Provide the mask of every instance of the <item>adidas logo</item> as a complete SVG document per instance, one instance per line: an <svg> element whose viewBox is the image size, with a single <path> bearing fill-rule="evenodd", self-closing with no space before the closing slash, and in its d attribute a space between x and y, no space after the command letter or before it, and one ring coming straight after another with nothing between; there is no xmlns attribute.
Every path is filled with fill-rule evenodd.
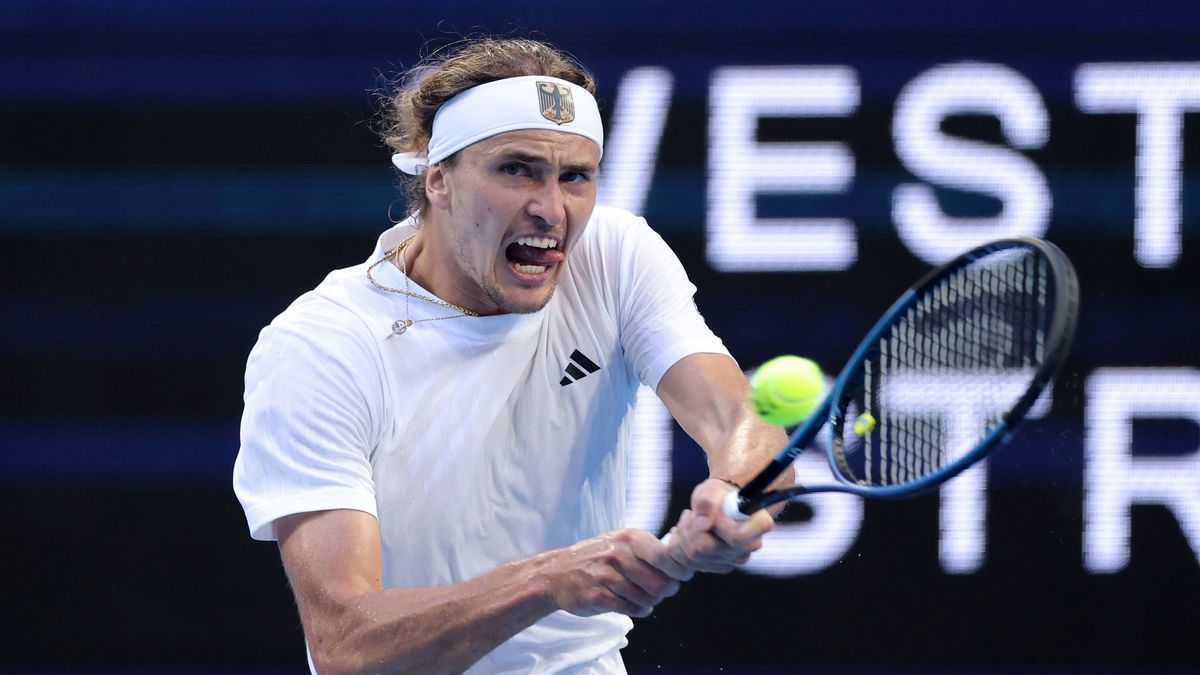
<svg viewBox="0 0 1200 675"><path fill-rule="evenodd" d="M570 355L570 362L565 369L566 374L559 382L560 386L566 386L589 375L597 371L601 368L577 349Z"/></svg>

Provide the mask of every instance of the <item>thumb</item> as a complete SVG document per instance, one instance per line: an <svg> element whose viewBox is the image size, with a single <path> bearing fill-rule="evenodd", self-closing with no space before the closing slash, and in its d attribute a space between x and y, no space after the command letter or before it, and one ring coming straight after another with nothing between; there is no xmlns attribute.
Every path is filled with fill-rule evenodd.
<svg viewBox="0 0 1200 675"><path fill-rule="evenodd" d="M698 516L704 517L708 520L713 521L717 519L721 513L721 502L729 487L718 480L710 478L700 483L693 492L691 502L692 511Z"/></svg>

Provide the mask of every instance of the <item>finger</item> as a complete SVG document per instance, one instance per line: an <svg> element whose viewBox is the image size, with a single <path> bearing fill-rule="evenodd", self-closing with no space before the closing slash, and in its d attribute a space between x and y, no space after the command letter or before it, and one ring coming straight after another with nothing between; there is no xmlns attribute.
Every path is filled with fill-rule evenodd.
<svg viewBox="0 0 1200 675"><path fill-rule="evenodd" d="M683 541L685 545L685 549L689 557L708 557L721 554L730 547L717 529L718 523L707 517L697 516L690 521L685 529ZM736 528L728 535L732 538L739 534Z"/></svg>
<svg viewBox="0 0 1200 675"><path fill-rule="evenodd" d="M750 519L743 521L736 521L722 516L715 524L713 530L720 539L732 548L747 550L757 550L761 545L761 537L774 528L774 520L766 510L760 510L751 515Z"/></svg>
<svg viewBox="0 0 1200 675"><path fill-rule="evenodd" d="M739 522L732 532L725 532L728 542L713 532L693 533L687 538L684 549L689 559L689 566L700 571L713 572L723 572L747 561L750 553L758 550L763 546L762 534L773 527L773 520L765 513L750 521Z"/></svg>
<svg viewBox="0 0 1200 675"><path fill-rule="evenodd" d="M713 525L713 519L708 516L701 515L693 511L685 510L681 517L678 527L686 539L710 531Z"/></svg>
<svg viewBox="0 0 1200 675"><path fill-rule="evenodd" d="M628 529L621 532L620 539L628 547L619 551L613 560L617 572L653 597L656 602L669 595L673 595L678 589L678 580L659 566L667 567L682 577L687 575L687 570L668 558L665 545L650 533L639 529Z"/></svg>
<svg viewBox="0 0 1200 675"><path fill-rule="evenodd" d="M597 595L593 598L592 605L597 609L615 612L629 616L643 618L649 615L653 609L653 605L636 603L624 597L613 589L607 587L597 590Z"/></svg>
<svg viewBox="0 0 1200 675"><path fill-rule="evenodd" d="M632 583L625 577L605 584L605 588L616 597L637 607L639 611L652 608L659 601L636 584Z"/></svg>
<svg viewBox="0 0 1200 675"><path fill-rule="evenodd" d="M761 546L761 541L763 536L774 529L775 525L775 520L767 510L760 510L751 516L749 520L738 523L738 535L737 539L740 541L752 541L757 542L755 549Z"/></svg>
<svg viewBox="0 0 1200 675"><path fill-rule="evenodd" d="M696 486L691 496L690 505L693 511L700 515L715 518L723 513L723 502L726 496L732 489L730 485L717 479L709 478Z"/></svg>
<svg viewBox="0 0 1200 675"><path fill-rule="evenodd" d="M687 581L692 578L693 572L680 559L678 552L679 543L677 536L673 534L672 540L668 546L659 545L658 549L651 553L637 553L641 558L672 579L678 581ZM672 549L676 550L674 555Z"/></svg>
<svg viewBox="0 0 1200 675"><path fill-rule="evenodd" d="M730 549L726 544L708 532L696 535L683 545L684 553L687 557L687 565L693 570L712 573L722 573L730 571L736 563L736 559L745 553Z"/></svg>
<svg viewBox="0 0 1200 675"><path fill-rule="evenodd" d="M693 491L691 502L691 509L698 515L707 516L719 510L719 501L715 498L715 493L703 483Z"/></svg>
<svg viewBox="0 0 1200 675"><path fill-rule="evenodd" d="M710 530L713 525L713 518L686 512L681 515L679 524L673 529L669 556L672 560L694 572L723 573L731 571L740 559L747 554L748 550L733 549ZM758 546L752 542L751 546Z"/></svg>
<svg viewBox="0 0 1200 675"><path fill-rule="evenodd" d="M664 599L678 592L679 582L666 576L648 564L639 561L624 570L625 575L605 585L616 596L637 606L646 613Z"/></svg>
<svg viewBox="0 0 1200 675"><path fill-rule="evenodd" d="M664 572L657 567L644 560L638 559L633 561L623 570L625 578L650 597L655 605L664 598L675 594L679 587L679 581ZM658 556L663 557L663 553L659 552Z"/></svg>
<svg viewBox="0 0 1200 675"><path fill-rule="evenodd" d="M681 512L679 522L671 530L670 545L667 549L667 555L674 563L685 568L688 566L688 557L686 553L686 541L691 536L690 525L694 517L693 513L689 509L685 509Z"/></svg>

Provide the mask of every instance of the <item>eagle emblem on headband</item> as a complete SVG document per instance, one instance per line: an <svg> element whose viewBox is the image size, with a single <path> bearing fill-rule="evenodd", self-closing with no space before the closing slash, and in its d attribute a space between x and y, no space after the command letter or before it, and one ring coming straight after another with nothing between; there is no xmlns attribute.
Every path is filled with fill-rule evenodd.
<svg viewBox="0 0 1200 675"><path fill-rule="evenodd" d="M541 113L543 117L560 125L574 121L575 116L574 103L570 89L562 84L540 81L536 83Z"/></svg>

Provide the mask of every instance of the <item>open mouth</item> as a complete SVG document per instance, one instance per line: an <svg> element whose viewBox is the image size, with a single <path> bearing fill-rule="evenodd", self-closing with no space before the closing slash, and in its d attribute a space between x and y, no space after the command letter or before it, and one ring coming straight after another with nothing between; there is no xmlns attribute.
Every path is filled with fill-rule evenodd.
<svg viewBox="0 0 1200 675"><path fill-rule="evenodd" d="M559 263L565 258L565 254L559 247L559 241L555 238L535 236L524 236L519 238L505 249L505 255L514 270L523 275L536 276L544 273L550 268Z"/></svg>

